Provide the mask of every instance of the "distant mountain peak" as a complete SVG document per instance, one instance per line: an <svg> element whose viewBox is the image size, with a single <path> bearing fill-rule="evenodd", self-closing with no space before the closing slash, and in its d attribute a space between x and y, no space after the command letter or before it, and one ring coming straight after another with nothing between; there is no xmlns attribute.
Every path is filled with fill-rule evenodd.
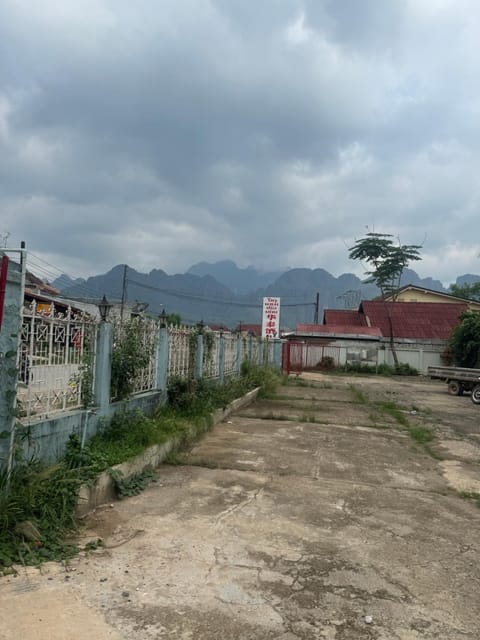
<svg viewBox="0 0 480 640"><path fill-rule="evenodd" d="M197 263L188 269L186 273L198 276L204 276L209 275L222 284L230 289L235 293L241 295L250 293L267 286L276 280L282 273L281 271L275 272L262 272L252 265L245 268L238 267L236 263L229 259L211 263L205 261Z"/></svg>

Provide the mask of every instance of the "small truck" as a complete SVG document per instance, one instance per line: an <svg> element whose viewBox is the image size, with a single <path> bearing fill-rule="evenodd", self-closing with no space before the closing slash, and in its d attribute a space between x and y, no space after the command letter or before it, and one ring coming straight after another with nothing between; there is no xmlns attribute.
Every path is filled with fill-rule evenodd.
<svg viewBox="0 0 480 640"><path fill-rule="evenodd" d="M471 391L471 399L474 404L480 404L480 369L476 369L456 367L438 367L428 366L428 374L431 379L438 379L446 381L449 394L460 396L465 391Z"/></svg>

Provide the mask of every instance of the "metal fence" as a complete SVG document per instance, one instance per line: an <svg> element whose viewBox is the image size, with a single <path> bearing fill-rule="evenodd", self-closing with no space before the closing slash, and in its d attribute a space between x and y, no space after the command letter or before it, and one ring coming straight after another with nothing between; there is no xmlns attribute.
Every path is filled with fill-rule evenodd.
<svg viewBox="0 0 480 640"><path fill-rule="evenodd" d="M287 342L283 344L282 364L284 372L289 373L294 372L299 373L303 371L314 370L321 370L339 366L341 351L340 347L321 344L301 342Z"/></svg>
<svg viewBox="0 0 480 640"><path fill-rule="evenodd" d="M77 408L82 405L82 396L91 393L93 382L91 374L81 373L94 370L93 363L95 355L96 323L86 314L63 307L57 309L54 303L39 305L34 301L24 307L21 336L18 399L21 421L28 423L33 419L44 418L58 412Z"/></svg>
<svg viewBox="0 0 480 640"><path fill-rule="evenodd" d="M98 323L87 314L63 307L59 311L54 304L40 305L34 302L24 308L21 342L18 397L22 423L27 423L34 419L46 418L57 412L79 408L93 399L96 344ZM255 365L274 364L274 343L247 336L203 330L203 356L201 371L198 361L198 327L170 326L168 330L168 347L167 380L177 376L187 379L200 375L209 379L220 379L238 374L240 362L248 361ZM145 362L141 368L136 367L134 378L128 381L128 394L133 395L158 389L160 322L138 317L122 323L119 319L113 322L112 383L110 390L110 401L120 397L115 381L119 368L123 375L128 375L128 364L121 359L138 358L139 351ZM223 371L219 371L223 362Z"/></svg>
<svg viewBox="0 0 480 640"><path fill-rule="evenodd" d="M228 334L224 334L224 346L225 352L224 361L224 374L226 377L234 375L238 372L238 339L236 334L226 333Z"/></svg>
<svg viewBox="0 0 480 640"><path fill-rule="evenodd" d="M157 349L160 325L158 321L137 317L124 322L118 319L113 322L113 359L117 355L126 359L133 357L134 350L137 357L145 361L145 365L138 369L130 382L132 394L142 393L156 389Z"/></svg>
<svg viewBox="0 0 480 640"><path fill-rule="evenodd" d="M167 370L168 378L176 377L189 378L193 373L194 360L193 357L194 350L196 345L191 343L195 334L193 329L188 327L183 326L177 327L171 325L168 329L169 342L168 340L168 361Z"/></svg>

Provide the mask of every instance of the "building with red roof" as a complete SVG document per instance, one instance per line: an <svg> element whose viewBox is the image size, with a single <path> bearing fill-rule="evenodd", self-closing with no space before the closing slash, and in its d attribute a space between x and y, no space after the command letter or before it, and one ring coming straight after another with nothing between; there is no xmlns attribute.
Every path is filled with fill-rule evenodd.
<svg viewBox="0 0 480 640"><path fill-rule="evenodd" d="M392 322L395 347L400 362L405 362L421 371L425 371L429 365L438 366L442 364L442 354L455 327L459 324L462 313L469 309L468 302L457 299L444 301L440 297L439 301L402 301L390 302L383 300L374 300L362 301L356 310L328 309L324 311L323 324L298 324L296 331L286 336L288 340L296 344L296 348L304 351L303 362L321 362L325 354L334 358L338 366L353 361L360 361L372 365L377 365L382 363L393 364L390 343L390 317Z"/></svg>

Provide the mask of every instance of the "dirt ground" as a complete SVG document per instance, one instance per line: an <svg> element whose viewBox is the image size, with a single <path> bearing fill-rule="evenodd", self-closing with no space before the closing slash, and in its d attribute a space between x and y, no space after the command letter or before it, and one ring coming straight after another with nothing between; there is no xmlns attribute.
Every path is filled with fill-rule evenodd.
<svg viewBox="0 0 480 640"><path fill-rule="evenodd" d="M68 565L50 563L40 569L22 569L17 576L0 579L1 640L154 639L210 640L301 639L352 640L478 639L480 635L480 510L474 495L480 492L480 409L467 397L448 396L445 385L420 378L400 379L307 374L278 389L276 397L261 400L216 427L174 465L161 465L158 480L139 496L98 509L86 522L81 543L102 537L106 547L79 556ZM428 428L434 439L425 445L418 441Z"/></svg>

